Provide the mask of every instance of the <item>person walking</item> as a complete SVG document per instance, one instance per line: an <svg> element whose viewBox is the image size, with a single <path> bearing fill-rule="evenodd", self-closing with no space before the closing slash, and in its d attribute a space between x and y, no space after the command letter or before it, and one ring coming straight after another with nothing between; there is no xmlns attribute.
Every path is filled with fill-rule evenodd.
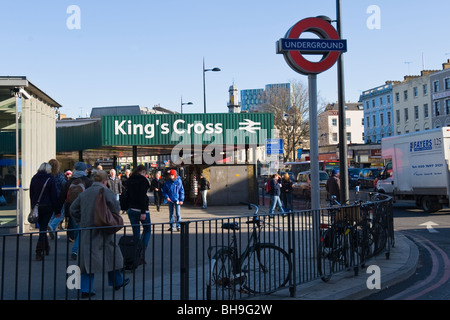
<svg viewBox="0 0 450 320"><path fill-rule="evenodd" d="M127 183L127 190L128 216L131 224L134 237L142 242L143 248L143 254L149 243L151 232L151 222L149 208L149 198L147 193L150 188L150 183L146 176L146 167L143 165L138 165L133 171ZM141 236L140 229L140 223L143 227L143 231Z"/></svg>
<svg viewBox="0 0 450 320"><path fill-rule="evenodd" d="M48 161L51 166L51 173L55 180L57 188L57 197L59 198L60 194L64 187L67 182L67 180L62 172L60 172L60 165L59 161L55 159L52 159ZM55 238L56 234L55 232L58 226L64 218L64 205L61 209L61 213L59 217L55 217L54 212L49 222L48 227L49 235L52 240Z"/></svg>
<svg viewBox="0 0 450 320"><path fill-rule="evenodd" d="M181 225L181 206L184 202L185 194L183 184L181 178L177 174L176 170L171 169L169 173L169 179L164 183L163 190L163 198L167 201L169 209L169 221L170 227L167 231L171 231L176 228L177 231L180 231Z"/></svg>
<svg viewBox="0 0 450 320"><path fill-rule="evenodd" d="M116 171L115 169L111 169L109 173L108 182L107 184L109 189L111 189L114 193L116 197L116 200L119 201L122 190L123 192L122 180L117 177L116 175Z"/></svg>
<svg viewBox="0 0 450 320"><path fill-rule="evenodd" d="M158 212L160 211L160 207L162 203L163 198L162 193L162 189L164 185L164 181L161 177L161 172L159 171L155 174L155 179L154 177L151 181L151 189L153 190L154 196L155 205Z"/></svg>
<svg viewBox="0 0 450 320"><path fill-rule="evenodd" d="M340 203L340 174L339 169L333 169L331 175L328 179L326 185L326 189L329 195L334 196L332 195L336 196L336 200Z"/></svg>
<svg viewBox="0 0 450 320"><path fill-rule="evenodd" d="M281 189L281 184L280 177L278 174L274 174L272 179L269 181L270 185L271 205L269 212L269 216L273 217L275 208L278 204L278 209L280 213L284 213L283 205L282 204L280 199Z"/></svg>
<svg viewBox="0 0 450 320"><path fill-rule="evenodd" d="M131 174L130 169L126 169L120 178L122 185L122 193L120 194L119 201L121 204L121 206L122 214L126 214L128 209L126 208L127 206L126 202L127 196L127 186L130 175Z"/></svg>
<svg viewBox="0 0 450 320"><path fill-rule="evenodd" d="M72 249L72 259L76 260L78 255L79 235L78 231L79 227L70 213L70 207L72 203L77 197L80 194L91 186L93 182L87 175L87 165L83 162L77 162L74 166L74 170L71 177L65 185L59 197L60 205L65 207L64 208L65 215L68 220L68 229L70 230L68 233L68 238L73 242Z"/></svg>
<svg viewBox="0 0 450 320"><path fill-rule="evenodd" d="M78 196L70 206L70 212L75 221L82 229L80 232L80 251L79 264L81 275L81 298L87 298L95 295L94 284L94 274L101 272L108 272L108 284L117 290L129 283L130 279L124 279L120 270L123 266L123 257L120 248L115 242L115 235L105 233L104 230L94 228L94 221L96 199L101 189L104 189L104 195L108 208L115 213L120 213L120 208L119 203L116 199L114 192L107 187L108 181L108 174L104 171L96 171L93 176L93 181L92 185ZM85 230L87 228L93 228Z"/></svg>
<svg viewBox="0 0 450 320"><path fill-rule="evenodd" d="M37 172L32 178L30 184L30 194L31 206L32 208L39 202L38 212L39 236L35 251L36 253L36 260L41 261L45 250L45 255L49 255L50 249L47 233L48 224L53 214L57 217L59 217L61 213L57 195L57 186L54 178L51 173L52 172L52 168L50 164L46 162L42 163ZM39 198L42 193L41 199Z"/></svg>
<svg viewBox="0 0 450 320"><path fill-rule="evenodd" d="M200 175L199 186L199 190L201 194L202 198L203 205L202 206L203 209L207 209L207 193L210 188L210 184L208 180L206 178L202 172Z"/></svg>
<svg viewBox="0 0 450 320"><path fill-rule="evenodd" d="M281 181L281 199L283 206L286 211L293 211L293 200L292 202L293 183L288 173L285 173L282 180Z"/></svg>

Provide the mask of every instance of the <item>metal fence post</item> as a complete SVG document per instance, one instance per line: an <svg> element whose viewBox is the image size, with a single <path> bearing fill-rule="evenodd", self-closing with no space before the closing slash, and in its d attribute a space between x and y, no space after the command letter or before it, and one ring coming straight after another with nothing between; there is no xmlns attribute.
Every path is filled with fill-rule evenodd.
<svg viewBox="0 0 450 320"><path fill-rule="evenodd" d="M180 241L180 300L189 300L189 222L181 222L181 227L180 232L181 230Z"/></svg>

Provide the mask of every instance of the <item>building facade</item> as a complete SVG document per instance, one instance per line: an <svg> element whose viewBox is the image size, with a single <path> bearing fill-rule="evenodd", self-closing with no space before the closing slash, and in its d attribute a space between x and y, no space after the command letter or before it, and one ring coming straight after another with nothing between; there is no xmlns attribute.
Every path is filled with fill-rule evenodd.
<svg viewBox="0 0 450 320"><path fill-rule="evenodd" d="M403 134L416 131L429 130L432 126L431 102L430 85L430 75L437 71L423 70L420 76L405 76L403 81L397 84L393 88L393 102L395 135Z"/></svg>
<svg viewBox="0 0 450 320"><path fill-rule="evenodd" d="M337 145L339 142L338 108L338 103L334 104L330 104L326 107L325 111L318 115L319 131L319 146L333 145ZM347 143L352 144L357 144L364 143L364 130L363 119L364 113L361 103L346 103L345 106Z"/></svg>
<svg viewBox="0 0 450 320"><path fill-rule="evenodd" d="M445 63L443 65L443 70L430 75L431 97L432 119L432 124L433 128L438 128L444 126L450 126L450 59Z"/></svg>
<svg viewBox="0 0 450 320"><path fill-rule="evenodd" d="M241 97L241 111L251 112L260 110L261 106L267 103L271 100L271 95L282 92L288 94L288 101L292 100L293 85L289 83L279 83L277 84L267 84L264 89L245 89L240 91Z"/></svg>
<svg viewBox="0 0 450 320"><path fill-rule="evenodd" d="M364 143L380 143L382 138L393 135L394 134L392 93L394 82L389 81L383 85L364 91L360 97L360 102L362 105L364 112Z"/></svg>

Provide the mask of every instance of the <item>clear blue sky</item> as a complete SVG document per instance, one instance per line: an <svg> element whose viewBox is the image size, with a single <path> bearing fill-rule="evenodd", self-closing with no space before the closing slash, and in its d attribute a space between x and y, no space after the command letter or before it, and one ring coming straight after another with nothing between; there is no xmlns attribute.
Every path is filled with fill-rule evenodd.
<svg viewBox="0 0 450 320"><path fill-rule="evenodd" d="M288 67L282 55L275 54L275 42L284 36L287 30L301 19L321 15L336 19L335 0L282 0L278 1L254 0L227 1L135 0L123 1L89 0L23 0L19 1L3 1L0 8L0 36L2 43L0 54L0 75L23 75L62 105L62 112L74 117L90 112L92 107L119 105L139 105L150 108L157 104L179 112L181 95L185 102L192 101L194 106L184 106L184 112L202 113L203 108L202 60L205 56L206 68L219 67L222 72L206 72L207 112L227 112L228 87L234 82L239 89L260 88L269 83L287 82L296 79L307 83L307 77L296 73ZM343 37L348 40L348 51L344 56L346 100L357 102L361 91L383 84L387 80L402 80L405 74L420 74L423 55L425 69L441 69L443 62L450 58L449 15L450 3L446 0L369 0L342 0ZM318 76L318 89L323 102L337 101L337 83L336 66ZM377 5L381 10L381 29L371 31L365 23L370 16L366 11L370 5ZM65 24L70 15L66 11L71 4L80 7L81 30L69 30Z"/></svg>

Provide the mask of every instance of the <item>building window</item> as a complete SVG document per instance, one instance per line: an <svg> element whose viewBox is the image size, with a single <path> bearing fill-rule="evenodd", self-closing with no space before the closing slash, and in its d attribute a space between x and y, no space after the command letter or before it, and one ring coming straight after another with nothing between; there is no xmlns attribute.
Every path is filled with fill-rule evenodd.
<svg viewBox="0 0 450 320"><path fill-rule="evenodd" d="M347 142L351 142L351 132L348 132L346 133L347 137Z"/></svg>
<svg viewBox="0 0 450 320"><path fill-rule="evenodd" d="M381 113L380 116L380 125L383 126L384 124L384 114Z"/></svg>
<svg viewBox="0 0 450 320"><path fill-rule="evenodd" d="M391 96L389 95L386 96L387 102L387 104L390 104L391 102Z"/></svg>
<svg viewBox="0 0 450 320"><path fill-rule="evenodd" d="M408 116L408 108L404 108L404 110L405 122L408 121L409 117Z"/></svg>
<svg viewBox="0 0 450 320"><path fill-rule="evenodd" d="M351 119L350 118L346 118L346 126L349 127L351 126Z"/></svg>
<svg viewBox="0 0 450 320"><path fill-rule="evenodd" d="M450 78L447 78L443 81L445 81L445 90L449 90L450 88Z"/></svg>
<svg viewBox="0 0 450 320"><path fill-rule="evenodd" d="M369 116L367 116L367 122L366 120L367 124L368 129L370 127Z"/></svg>
<svg viewBox="0 0 450 320"><path fill-rule="evenodd" d="M428 94L428 86L429 85L425 84L423 86L423 94L424 96Z"/></svg>
<svg viewBox="0 0 450 320"><path fill-rule="evenodd" d="M440 102L438 101L437 100L434 104L435 116L440 116Z"/></svg>
<svg viewBox="0 0 450 320"><path fill-rule="evenodd" d="M383 105L383 97L378 98L381 100L379 100L380 102L380 106Z"/></svg>
<svg viewBox="0 0 450 320"><path fill-rule="evenodd" d="M434 92L439 92L439 81L434 81L433 84L433 88Z"/></svg>
<svg viewBox="0 0 450 320"><path fill-rule="evenodd" d="M333 133L333 142L337 142L338 141L338 137L337 133Z"/></svg>
<svg viewBox="0 0 450 320"><path fill-rule="evenodd" d="M369 101L366 101L366 109L370 108L369 107Z"/></svg>
<svg viewBox="0 0 450 320"><path fill-rule="evenodd" d="M397 93L399 92L395 93L395 101L398 102L399 102L399 93Z"/></svg>
<svg viewBox="0 0 450 320"><path fill-rule="evenodd" d="M372 102L372 107L375 108L375 99L373 99Z"/></svg>
<svg viewBox="0 0 450 320"><path fill-rule="evenodd" d="M417 97L418 95L418 88L416 87L414 87L413 90L414 97Z"/></svg>
<svg viewBox="0 0 450 320"><path fill-rule="evenodd" d="M404 101L407 101L408 99L408 92L406 89L404 92Z"/></svg>
<svg viewBox="0 0 450 320"><path fill-rule="evenodd" d="M377 116L373 115L373 127L376 127L376 117Z"/></svg>
<svg viewBox="0 0 450 320"><path fill-rule="evenodd" d="M448 99L445 101L446 109L446 114L449 115L450 113L450 99Z"/></svg>
<svg viewBox="0 0 450 320"><path fill-rule="evenodd" d="M424 118L428 118L429 116L428 104L424 104L423 107L424 114Z"/></svg>
<svg viewBox="0 0 450 320"><path fill-rule="evenodd" d="M389 126L391 123L391 112L388 112L387 115L387 122Z"/></svg>
<svg viewBox="0 0 450 320"><path fill-rule="evenodd" d="M397 124L400 123L400 110L396 110L396 122Z"/></svg>
<svg viewBox="0 0 450 320"><path fill-rule="evenodd" d="M336 118L332 118L332 126L337 126L337 119Z"/></svg>
<svg viewBox="0 0 450 320"><path fill-rule="evenodd" d="M419 120L419 108L418 106L414 106L414 116L415 120Z"/></svg>

